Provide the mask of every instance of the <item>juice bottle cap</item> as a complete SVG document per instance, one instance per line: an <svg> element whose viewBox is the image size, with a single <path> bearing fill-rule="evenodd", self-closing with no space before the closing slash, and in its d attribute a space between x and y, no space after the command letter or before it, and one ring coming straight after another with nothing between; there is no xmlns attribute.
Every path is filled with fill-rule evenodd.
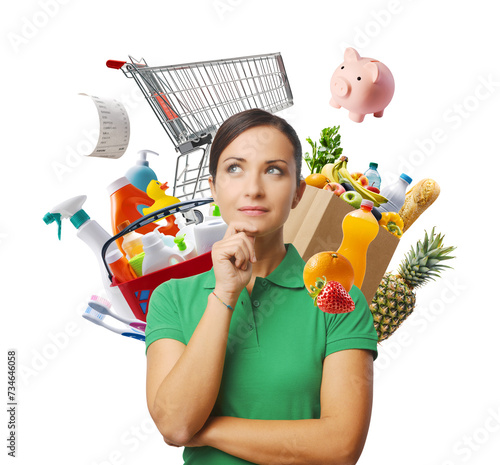
<svg viewBox="0 0 500 465"><path fill-rule="evenodd" d="M367 199L363 199L361 203L360 208L363 208L369 211L371 211L374 205L375 204L371 201Z"/></svg>

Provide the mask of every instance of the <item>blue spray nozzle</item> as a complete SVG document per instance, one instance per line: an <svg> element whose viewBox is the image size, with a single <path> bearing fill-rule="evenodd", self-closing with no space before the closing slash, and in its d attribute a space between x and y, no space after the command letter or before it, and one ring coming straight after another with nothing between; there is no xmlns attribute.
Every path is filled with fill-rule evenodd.
<svg viewBox="0 0 500 465"><path fill-rule="evenodd" d="M58 239L61 240L61 227L62 229L61 214L59 213L47 213L43 218L43 220L47 225L52 223L55 221L58 225Z"/></svg>

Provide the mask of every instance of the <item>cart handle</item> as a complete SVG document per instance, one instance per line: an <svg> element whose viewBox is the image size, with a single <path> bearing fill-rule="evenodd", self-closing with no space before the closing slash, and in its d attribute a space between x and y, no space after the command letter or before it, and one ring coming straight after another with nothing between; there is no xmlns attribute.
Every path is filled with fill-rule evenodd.
<svg viewBox="0 0 500 465"><path fill-rule="evenodd" d="M109 68L116 69L121 69L127 62L125 61L109 60L106 62L106 66Z"/></svg>
<svg viewBox="0 0 500 465"><path fill-rule="evenodd" d="M111 282L113 276L108 264L105 259L106 252L110 244L119 238L139 228L157 220L167 217L177 212L190 210L191 208L209 203L215 201L210 197L206 198L188 200L166 207L151 213L135 221L117 234L105 242L103 246L101 255L110 280Z"/></svg>

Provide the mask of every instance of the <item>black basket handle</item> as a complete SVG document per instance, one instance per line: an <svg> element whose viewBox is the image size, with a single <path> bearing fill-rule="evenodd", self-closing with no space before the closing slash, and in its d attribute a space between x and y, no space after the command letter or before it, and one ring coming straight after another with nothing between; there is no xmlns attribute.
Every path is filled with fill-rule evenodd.
<svg viewBox="0 0 500 465"><path fill-rule="evenodd" d="M111 283L113 276L105 258L107 250L111 243L123 236L139 228L155 221L169 216L175 213L186 211L198 206L213 202L213 198L202 198L183 201L156 211L149 214L135 221L107 241L103 246L101 255Z"/></svg>

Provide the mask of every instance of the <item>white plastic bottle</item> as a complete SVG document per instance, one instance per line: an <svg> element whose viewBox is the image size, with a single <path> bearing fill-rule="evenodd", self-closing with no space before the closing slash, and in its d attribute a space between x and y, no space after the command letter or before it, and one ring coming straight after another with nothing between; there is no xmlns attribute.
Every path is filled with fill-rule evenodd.
<svg viewBox="0 0 500 465"><path fill-rule="evenodd" d="M61 235L62 219L70 219L77 230L77 236L88 245L95 255L98 262L100 272L103 285L108 297L116 311L120 316L131 318L136 318L117 286L111 287L111 283L102 258L102 250L104 245L112 236L99 225L95 220L91 220L87 213L82 208L88 196L82 195L67 200L58 205L45 215L43 219L47 225L55 221L58 225L58 236L60 240ZM107 250L106 256L113 256L115 251L119 251L116 242L112 242L109 246Z"/></svg>
<svg viewBox="0 0 500 465"><path fill-rule="evenodd" d="M195 244L185 240L186 233L181 235L177 234L176 238L174 240L175 244L178 249L178 253L185 259L183 260L188 260L197 256L196 250L194 245Z"/></svg>
<svg viewBox="0 0 500 465"><path fill-rule="evenodd" d="M412 178L407 175L403 173L395 183L386 187L381 191L381 195L387 198L389 202L379 205L381 206L376 208L380 212L394 212L398 213L404 204L405 200L406 191L409 185L412 181Z"/></svg>
<svg viewBox="0 0 500 465"><path fill-rule="evenodd" d="M175 264L184 260L184 258L173 250L165 245L159 234L154 231L143 236L143 241L144 257L142 265L142 276L154 272Z"/></svg>
<svg viewBox="0 0 500 465"><path fill-rule="evenodd" d="M221 240L224 236L228 226L220 216L218 220L206 221L194 225L194 235L197 253L200 255L211 251L214 243Z"/></svg>
<svg viewBox="0 0 500 465"><path fill-rule="evenodd" d="M194 245L194 250L197 251L195 238L194 231L195 224L193 223L186 225L186 222L182 216L177 216L175 222L179 228L179 230L175 237L185 235L185 241L190 243ZM207 218L205 216L204 220ZM172 246L176 245L174 243Z"/></svg>

